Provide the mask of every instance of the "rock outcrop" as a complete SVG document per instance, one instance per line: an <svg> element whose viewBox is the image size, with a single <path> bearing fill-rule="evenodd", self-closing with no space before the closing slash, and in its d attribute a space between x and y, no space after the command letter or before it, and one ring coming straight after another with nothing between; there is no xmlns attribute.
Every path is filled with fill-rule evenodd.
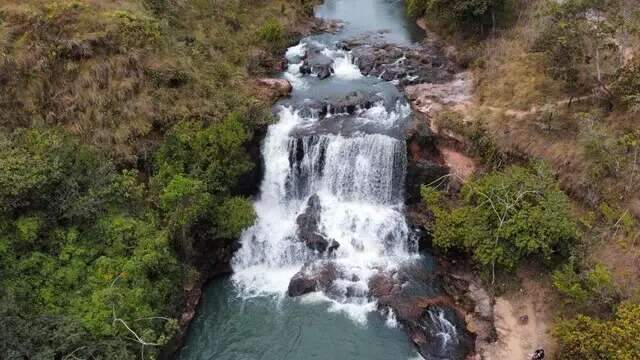
<svg viewBox="0 0 640 360"><path fill-rule="evenodd" d="M317 291L323 291L329 288L332 283L339 277L340 273L335 265L330 262L323 261L310 264L306 266L291 279L288 288L287 294L291 297L295 297Z"/></svg>
<svg viewBox="0 0 640 360"><path fill-rule="evenodd" d="M315 194L309 198L305 211L297 217L296 222L298 226L297 234L299 239L306 244L307 247L322 254L326 252L330 254L340 246L338 242L332 239L327 239L320 229L320 225L321 207L319 195Z"/></svg>
<svg viewBox="0 0 640 360"><path fill-rule="evenodd" d="M334 72L333 66L334 60L323 53L324 48L318 47L312 47L308 48L304 57L303 62L300 68L300 72L303 74L314 74L320 79L325 79L331 76Z"/></svg>
<svg viewBox="0 0 640 360"><path fill-rule="evenodd" d="M273 78L259 78L255 80L255 89L259 97L267 101L273 102L278 99L288 96L292 91L292 85L289 81L285 79Z"/></svg>
<svg viewBox="0 0 640 360"><path fill-rule="evenodd" d="M360 38L344 41L339 45L342 49L351 51L355 63L364 75L375 76L387 81L397 81L401 85L425 83L439 83L450 81L455 70L444 54L439 48L427 43L405 46L386 42L382 36L369 35Z"/></svg>
<svg viewBox="0 0 640 360"><path fill-rule="evenodd" d="M427 359L442 359L463 360L473 349L473 337L467 331L465 325L465 311L456 304L454 299L439 290L440 278L421 264L416 264L391 273L380 273L373 276L369 282L370 296L377 299L380 310L393 311L398 322L402 324L421 355Z"/></svg>

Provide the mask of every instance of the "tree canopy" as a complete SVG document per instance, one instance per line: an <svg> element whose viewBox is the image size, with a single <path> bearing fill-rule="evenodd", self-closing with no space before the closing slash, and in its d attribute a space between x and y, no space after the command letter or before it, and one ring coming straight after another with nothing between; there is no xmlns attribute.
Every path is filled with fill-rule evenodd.
<svg viewBox="0 0 640 360"><path fill-rule="evenodd" d="M523 259L533 257L543 260L549 260L553 255L565 252L570 244L577 237L577 228L572 216L569 200L559 188L554 178L544 166L538 166L532 169L518 166L513 166L501 171L493 172L465 184L461 190L459 204L448 206L435 188L427 186L422 187L422 197L429 209L434 213L435 221L432 230L434 245L444 249L458 248L470 252L475 262L485 269L502 268L510 271Z"/></svg>

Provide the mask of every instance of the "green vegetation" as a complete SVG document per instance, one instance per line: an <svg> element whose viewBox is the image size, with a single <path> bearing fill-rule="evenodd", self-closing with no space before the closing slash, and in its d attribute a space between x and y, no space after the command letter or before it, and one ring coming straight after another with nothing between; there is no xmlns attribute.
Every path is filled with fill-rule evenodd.
<svg viewBox="0 0 640 360"><path fill-rule="evenodd" d="M255 98L248 78L270 70L300 21L308 15L314 2L277 0L256 2L139 0L105 1L81 0L7 0L0 5L0 251L0 359L43 359L76 358L115 359L156 358L177 330L183 291L206 280L201 268L206 250L225 246L255 220L253 206L240 189L247 189L245 176L254 166L246 148L257 128L271 121L269 105Z"/></svg>
<svg viewBox="0 0 640 360"><path fill-rule="evenodd" d="M157 215L144 205L145 188L134 171L116 171L109 161L57 130L33 130L15 130L1 139L0 174L3 184L0 196L4 205L0 213L0 270L2 274L0 299L2 304L0 326L3 330L3 341L0 345L0 353L12 358L27 356L55 357L61 349L73 350L85 346L78 355L107 356L116 346L121 358L136 357L141 349L125 339L135 332L148 344L164 344L175 329L176 321L165 316L174 313L169 300L180 295L175 292L180 283L180 267L171 243L170 233L163 229ZM42 332L41 325L52 331L39 339L30 335ZM80 337L66 345L65 337ZM75 343L77 348L67 349Z"/></svg>
<svg viewBox="0 0 640 360"><path fill-rule="evenodd" d="M481 30L484 24L495 27L496 23L496 17L504 10L505 0L456 0L452 1L446 0L409 0L406 5L408 14L414 17L421 16L425 14L431 18L438 18L445 19L442 23L450 22L449 26L459 26L465 30L476 30L479 25Z"/></svg>
<svg viewBox="0 0 640 360"><path fill-rule="evenodd" d="M596 264L591 270L581 273L576 272L574 264L569 263L553 273L553 286L563 295L567 302L574 306L585 307L589 305L611 305L616 299L616 291L611 274L602 264Z"/></svg>
<svg viewBox="0 0 640 360"><path fill-rule="evenodd" d="M548 261L555 254L566 254L570 245L577 238L577 225L572 219L570 204L568 198L559 188L553 177L546 168L539 166L533 169L513 166L501 171L494 172L464 184L460 196L460 204L452 208L444 206L439 193L432 187L423 187L422 196L429 209L433 212L436 221L432 229L434 245L444 249L458 248L471 253L475 262L484 269L494 272L496 267L507 270L513 270L523 259L536 258L542 261Z"/></svg>
<svg viewBox="0 0 640 360"><path fill-rule="evenodd" d="M474 75L477 105L461 114L445 112L436 119L439 128L448 129L467 138L468 152L479 157L489 169L499 169L514 160L544 160L558 179L560 188L570 195L580 224L571 226L572 244L550 243L546 232L531 242L535 257L544 261L551 248L553 254L570 255L567 261L554 268L551 281L564 305L555 309L565 319L558 322L555 333L560 345L559 359L634 359L640 357L636 339L640 330L638 299L640 280L636 270L640 254L640 184L638 180L640 137L637 115L640 108L640 46L640 3L636 0L506 0L498 13L498 28L488 36L469 36L469 31L488 24L486 14L476 18L474 25L452 27L433 19L428 12L425 17L431 26L457 45L459 53L472 59L465 61ZM500 216L492 215L488 205L496 202L486 188L482 190L486 197L474 192L475 180L466 185L458 199L446 200L429 188L424 191L425 200L435 209L434 244L465 250L485 269L494 262L507 268L515 267L523 256L518 247L520 234L513 232L501 238ZM547 225L560 230L573 219L563 210L550 221L532 220L532 234ZM428 1L408 1L408 10L419 16L427 9ZM499 262L502 251L510 256L508 261ZM497 247L502 244L515 244L515 249ZM500 181L491 188L500 190ZM543 211L549 213L568 206ZM445 11L453 12L457 7L453 6ZM499 240L492 244L486 238ZM486 176L495 179L495 172Z"/></svg>
<svg viewBox="0 0 640 360"><path fill-rule="evenodd" d="M561 321L557 325L554 332L560 343L560 350L557 359L591 359L630 360L640 358L640 345L637 340L640 336L640 304L624 303L618 307L612 320L598 320L581 315L572 320Z"/></svg>

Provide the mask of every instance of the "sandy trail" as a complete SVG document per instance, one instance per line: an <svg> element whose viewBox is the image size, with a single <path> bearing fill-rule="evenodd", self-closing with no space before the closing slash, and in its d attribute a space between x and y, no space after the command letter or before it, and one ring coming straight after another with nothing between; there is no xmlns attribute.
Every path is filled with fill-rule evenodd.
<svg viewBox="0 0 640 360"><path fill-rule="evenodd" d="M550 289L534 279L538 275L532 272L521 274L522 286L519 292L512 293L496 298L494 309L494 316L495 326L498 333L498 341L488 346L484 351L483 358L489 360L529 360L535 350L543 348L546 354L545 358L552 359L555 351L556 346L549 332L552 322L551 316L553 303L553 296ZM523 316L527 316L528 320L524 322L519 319Z"/></svg>

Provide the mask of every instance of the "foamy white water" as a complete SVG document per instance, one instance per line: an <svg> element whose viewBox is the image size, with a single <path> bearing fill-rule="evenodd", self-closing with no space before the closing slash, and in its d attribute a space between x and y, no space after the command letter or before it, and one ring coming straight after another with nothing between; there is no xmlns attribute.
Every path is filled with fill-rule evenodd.
<svg viewBox="0 0 640 360"><path fill-rule="evenodd" d="M303 301L330 301L329 311L343 312L357 323L366 323L366 314L376 309L375 302L368 297L368 281L374 274L395 268L404 261L414 257L417 249L410 239L403 211L403 188L406 166L406 149L404 140L381 134L358 133L349 137L330 134L291 136L294 129L320 120L311 117L304 118L291 107L282 107L279 112L279 122L269 128L262 150L265 163L265 172L259 199L255 203L257 218L255 225L244 232L241 238L241 248L233 259L233 281L242 296L285 296L290 279L307 264L322 259L326 260L326 256L315 253L297 238L296 218L305 211L308 199L315 194L319 197L321 209L319 226L322 233L341 244L332 255L331 261L339 270L341 277L333 282L331 295L317 293L303 297ZM391 127L409 114L409 106L399 104L389 112L381 102L368 109L359 110L358 119ZM343 79L357 79L362 77L348 53L340 50L325 50L324 54L334 59L334 76ZM290 64L285 77L291 81L295 90L307 85L299 72L299 64ZM301 61L307 46L300 44L289 49L286 55L290 62Z"/></svg>

